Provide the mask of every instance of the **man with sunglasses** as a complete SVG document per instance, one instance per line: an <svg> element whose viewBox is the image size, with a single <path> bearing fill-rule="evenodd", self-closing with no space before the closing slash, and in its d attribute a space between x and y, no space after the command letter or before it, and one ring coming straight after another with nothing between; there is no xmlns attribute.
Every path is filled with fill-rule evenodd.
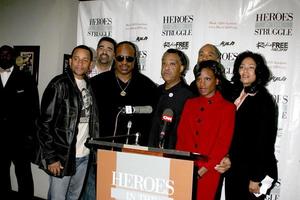
<svg viewBox="0 0 300 200"><path fill-rule="evenodd" d="M100 137L110 137L122 135L140 133L139 144L146 146L148 143L148 134L151 124L152 114L136 114L138 113L129 114L123 111L125 106L151 106L153 109L157 102L156 91L157 85L150 79L141 73L139 71L139 62L137 48L132 42L124 41L117 44L115 50L115 61L112 70L100 74L92 78L91 79L92 86L96 99L99 111L100 129ZM112 138L107 141L119 143L125 143L127 142L126 138L115 139ZM136 142L134 137L130 137L128 140L128 144L132 144Z"/></svg>
<svg viewBox="0 0 300 200"><path fill-rule="evenodd" d="M99 110L100 130L101 130L100 137L126 135L128 131L128 123L131 123L130 134L139 132L141 135L139 145L148 145L148 133L151 123L151 114L128 114L120 112L126 105L133 106L150 106L154 107L157 101L156 94L156 84L146 76L139 72L139 60L136 46L132 43L128 41L124 41L117 44L115 51L115 62L113 70L99 74L91 79ZM116 139L113 142L125 143L126 138ZM135 138L129 138L129 143L133 143Z"/></svg>

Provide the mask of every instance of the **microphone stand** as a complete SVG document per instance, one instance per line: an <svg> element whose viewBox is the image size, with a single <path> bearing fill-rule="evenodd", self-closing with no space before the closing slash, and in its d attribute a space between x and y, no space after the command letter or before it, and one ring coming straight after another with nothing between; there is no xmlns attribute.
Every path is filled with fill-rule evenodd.
<svg viewBox="0 0 300 200"><path fill-rule="evenodd" d="M161 133L159 141L159 148L164 149L164 145L165 139L164 137L165 135L164 131L163 133Z"/></svg>
<svg viewBox="0 0 300 200"><path fill-rule="evenodd" d="M113 138L112 143L114 143L114 139L116 136L117 127L118 123L118 119L119 115L123 112L123 109L121 109L117 114L116 116L114 130L113 134Z"/></svg>

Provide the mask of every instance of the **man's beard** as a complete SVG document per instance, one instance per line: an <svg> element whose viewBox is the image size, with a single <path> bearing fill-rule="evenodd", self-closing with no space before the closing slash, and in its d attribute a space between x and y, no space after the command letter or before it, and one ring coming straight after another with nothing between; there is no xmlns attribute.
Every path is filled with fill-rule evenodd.
<svg viewBox="0 0 300 200"><path fill-rule="evenodd" d="M98 63L103 64L109 64L109 56L106 54L101 54L98 60Z"/></svg>

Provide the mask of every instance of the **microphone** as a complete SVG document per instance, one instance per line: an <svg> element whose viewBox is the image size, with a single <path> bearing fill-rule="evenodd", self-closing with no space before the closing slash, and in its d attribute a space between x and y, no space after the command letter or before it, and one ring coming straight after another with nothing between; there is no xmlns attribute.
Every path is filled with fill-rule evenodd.
<svg viewBox="0 0 300 200"><path fill-rule="evenodd" d="M151 106L132 106L126 105L126 106L122 108L122 113L125 114L148 114L152 113L153 110Z"/></svg>
<svg viewBox="0 0 300 200"><path fill-rule="evenodd" d="M129 137L131 127L132 125L132 121L129 120L127 124L127 134ZM128 139L129 139L127 136L126 140L126 144L128 144Z"/></svg>
<svg viewBox="0 0 300 200"><path fill-rule="evenodd" d="M136 133L135 134L135 145L140 145L138 144L139 142L139 137L142 135L138 132Z"/></svg>
<svg viewBox="0 0 300 200"><path fill-rule="evenodd" d="M174 113L173 113L172 109L168 108L166 109L165 109L162 115L162 119L164 123L163 122L163 126L160 133L159 140L159 146L160 148L164 148L164 142L167 126L172 122L173 116Z"/></svg>

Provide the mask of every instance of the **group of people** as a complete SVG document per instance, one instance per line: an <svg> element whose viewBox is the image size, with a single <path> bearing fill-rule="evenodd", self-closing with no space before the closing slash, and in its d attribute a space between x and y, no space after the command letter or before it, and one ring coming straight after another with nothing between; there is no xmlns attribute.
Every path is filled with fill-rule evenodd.
<svg viewBox="0 0 300 200"><path fill-rule="evenodd" d="M103 37L98 41L96 62L93 66L93 54L90 48L84 45L79 45L73 49L69 62L70 66L64 73L53 78L48 85L42 97L40 111L38 101L32 105L37 108L36 112L23 104L17 106L18 110L23 106L29 108L24 112L30 113L31 119L27 115L24 119L32 120L32 129L26 130L27 134L36 132L37 140L38 150L34 162L50 175L50 185L47 198L53 200L96 199L95 181L96 165L94 152L84 145L88 138L133 144L136 138L117 137L130 133L140 133L139 145L188 151L206 155L207 159L195 161L197 179L195 199L207 200L220 199L223 180L225 177L225 188L226 200L244 200L265 199L264 191L260 191L261 184L266 177L271 177L274 184L277 179L277 167L274 149L277 131L277 105L266 87L270 79L271 73L262 55L249 51L243 52L236 57L231 81L226 79L220 53L216 46L207 44L200 48L197 63L193 70L195 79L189 86L184 77L188 67L189 60L183 52L177 49L168 49L162 56L161 73L164 83L159 86L139 71L139 62L138 47L130 41L117 42L109 37ZM127 114L125 108L128 104L133 107L151 106L154 111L150 114ZM1 78L3 82L2 69L11 68L15 70L12 56L9 65L1 47L0 55ZM8 108L6 113L1 113L1 127L4 123L8 136L12 128L21 128L5 123L9 115ZM22 187L34 185L23 182L24 173L20 173L20 179L16 168L19 189L22 193ZM162 118L166 111L171 111L172 120L166 123ZM30 96L38 96L36 86L32 81ZM18 166L13 154L7 160L6 170L9 170L11 160ZM1 98L1 102L12 103L8 97L5 99ZM23 84L15 88L17 96L19 88L27 85ZM2 82L2 91L6 92L6 87ZM11 184L8 176L6 184ZM33 194L33 186L29 191Z"/></svg>

